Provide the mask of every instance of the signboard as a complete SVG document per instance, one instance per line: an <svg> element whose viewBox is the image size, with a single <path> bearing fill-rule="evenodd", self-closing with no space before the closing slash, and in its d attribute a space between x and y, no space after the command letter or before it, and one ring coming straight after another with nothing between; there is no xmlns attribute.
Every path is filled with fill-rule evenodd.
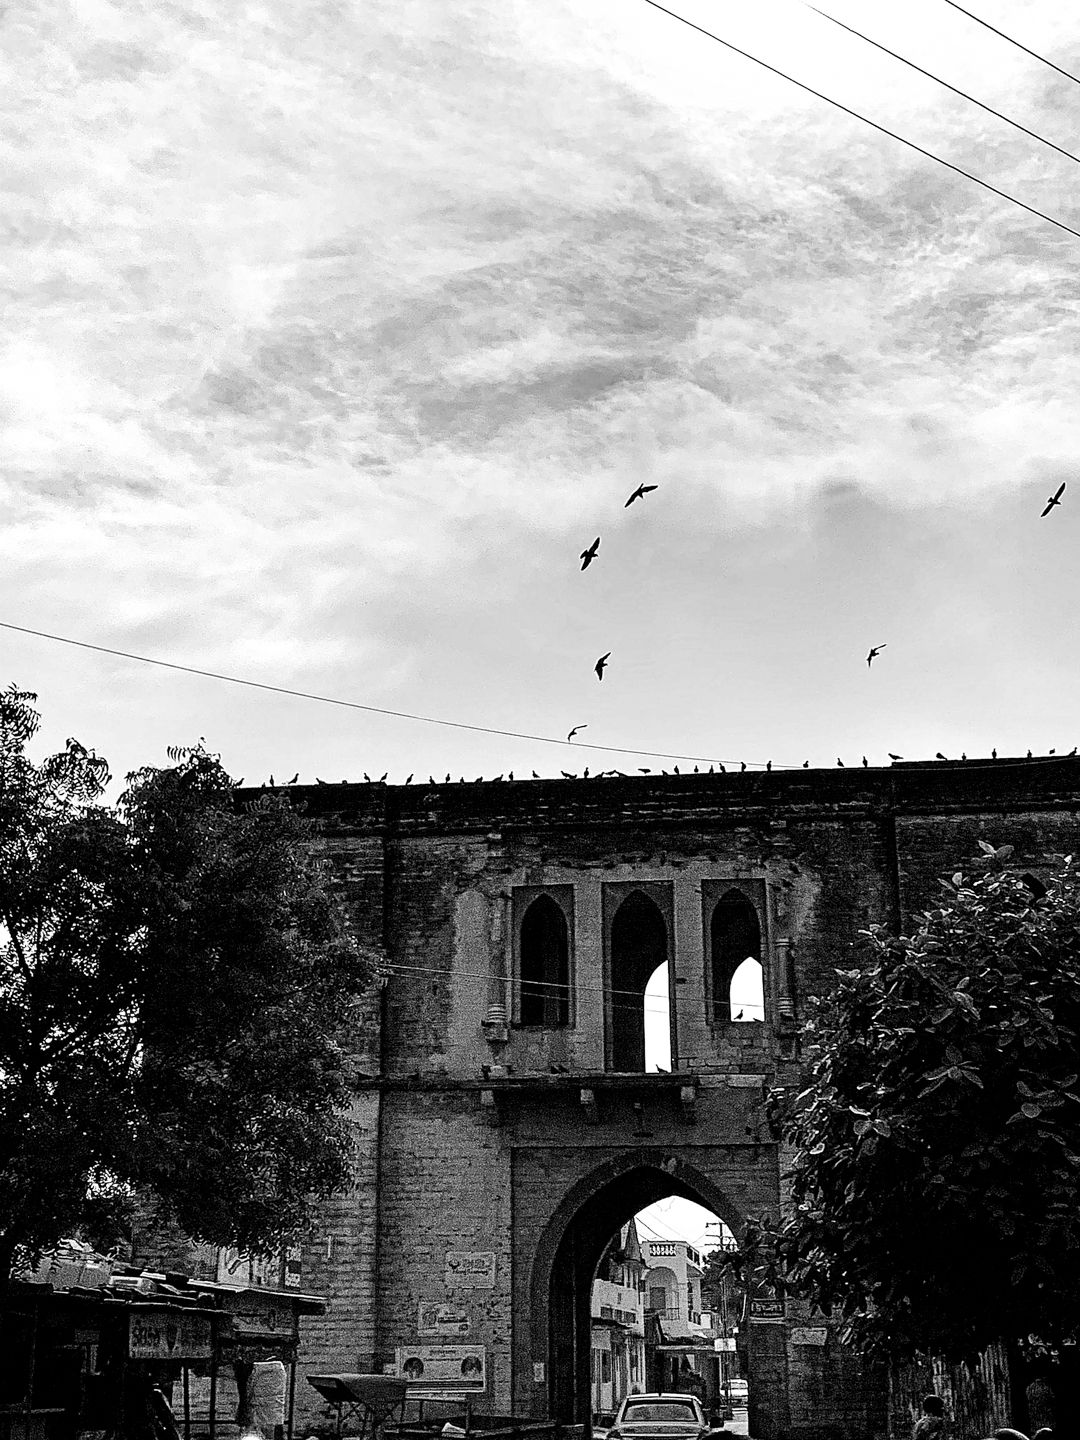
<svg viewBox="0 0 1080 1440"><path fill-rule="evenodd" d="M791 1341L793 1345L814 1346L825 1346L827 1341L827 1327L793 1327L791 1331Z"/></svg>
<svg viewBox="0 0 1080 1440"><path fill-rule="evenodd" d="M129 1313L128 1344L128 1357L134 1359L166 1360L171 1359L210 1359L212 1355L211 1321L209 1317L188 1315L168 1310L156 1310L140 1306Z"/></svg>
<svg viewBox="0 0 1080 1440"><path fill-rule="evenodd" d="M496 1258L494 1252L462 1252L450 1251L446 1253L445 1272L445 1283L447 1287L493 1289L495 1282L495 1272Z"/></svg>
<svg viewBox="0 0 1080 1440"><path fill-rule="evenodd" d="M782 1322L785 1316L785 1305L782 1299L761 1297L763 1298L752 1298L750 1302L750 1319L761 1322Z"/></svg>
<svg viewBox="0 0 1080 1440"><path fill-rule="evenodd" d="M721 1337L714 1340L713 1345L716 1352L734 1352L736 1348L735 1338L731 1337Z"/></svg>
<svg viewBox="0 0 1080 1440"><path fill-rule="evenodd" d="M471 1324L468 1310L459 1304L420 1300L418 1310L418 1334L422 1336L457 1335L466 1335L470 1333Z"/></svg>
<svg viewBox="0 0 1080 1440"><path fill-rule="evenodd" d="M484 1391L486 1387L486 1347L473 1345L418 1345L397 1348L395 1352L397 1374L406 1380L409 1391L412 1395L459 1394Z"/></svg>
<svg viewBox="0 0 1080 1440"><path fill-rule="evenodd" d="M284 1288L300 1288L301 1280L301 1268L302 1250L300 1245L291 1245L286 1248L283 1276Z"/></svg>

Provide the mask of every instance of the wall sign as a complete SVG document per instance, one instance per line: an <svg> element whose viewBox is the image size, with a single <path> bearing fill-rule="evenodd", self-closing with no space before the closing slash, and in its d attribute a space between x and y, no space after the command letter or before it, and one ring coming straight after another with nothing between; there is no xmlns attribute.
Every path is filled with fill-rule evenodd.
<svg viewBox="0 0 1080 1440"><path fill-rule="evenodd" d="M752 1298L750 1304L750 1319L761 1322L778 1322L783 1321L785 1314L785 1304L782 1299L761 1297L763 1298Z"/></svg>
<svg viewBox="0 0 1080 1440"><path fill-rule="evenodd" d="M494 1289L496 1261L495 1252L464 1252L450 1251L446 1253L445 1272L445 1283L447 1287Z"/></svg>
<svg viewBox="0 0 1080 1440"><path fill-rule="evenodd" d="M482 1391L486 1389L486 1347L471 1345L418 1345L397 1348L395 1352L397 1374L406 1380L409 1392L415 1395L458 1394Z"/></svg>
<svg viewBox="0 0 1080 1440"><path fill-rule="evenodd" d="M827 1342L827 1327L793 1327L791 1331L791 1341L793 1345L814 1346L825 1346Z"/></svg>
<svg viewBox="0 0 1080 1440"><path fill-rule="evenodd" d="M128 1339L128 1357L134 1359L209 1359L212 1355L211 1323L210 1318L179 1314L174 1311L146 1309L140 1307L129 1314Z"/></svg>
<svg viewBox="0 0 1080 1440"><path fill-rule="evenodd" d="M418 1308L418 1334L422 1336L457 1335L468 1335L472 1326L467 1308L460 1304L420 1300Z"/></svg>

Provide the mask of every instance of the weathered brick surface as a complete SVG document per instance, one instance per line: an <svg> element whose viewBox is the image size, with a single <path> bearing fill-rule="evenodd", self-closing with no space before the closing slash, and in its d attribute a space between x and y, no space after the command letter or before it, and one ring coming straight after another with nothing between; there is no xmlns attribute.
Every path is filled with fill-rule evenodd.
<svg viewBox="0 0 1080 1440"><path fill-rule="evenodd" d="M381 1038L372 1018L359 1027L357 1069L376 1078L356 1098L362 1162L355 1190L329 1206L305 1256L304 1286L330 1295L330 1314L308 1331L302 1371L389 1366L396 1346L416 1340L420 1301L452 1301L468 1318L466 1341L488 1347L487 1407L538 1412L559 1395L550 1364L571 1368L580 1276L605 1225L605 1239L640 1205L669 1192L695 1196L738 1228L747 1213L776 1213L782 1203L780 1159L760 1128L763 1085L798 1082L798 1052L778 1018L785 985L779 957L792 955L795 1033L808 995L828 989L836 966L859 964L862 929L875 922L909 926L936 895L936 876L963 863L979 838L1012 845L1033 868L1045 850L1073 849L1080 835L1080 764L1063 761L894 767L889 769L408 787L328 786L302 792L363 934L389 957ZM605 1076L608 968L604 904L635 881L666 897L679 1057L696 1072L615 1082ZM753 1432L764 1440L863 1440L886 1429L883 1378L863 1371L829 1333L825 1345L794 1344L791 1331L808 1318L791 1313L786 1324L752 1327ZM572 1028L504 1031L487 1019L493 1002L511 1006L513 890L539 886L572 886ZM712 1018L701 886L742 879L764 890L765 1025L718 1024ZM446 1255L455 1250L495 1254L494 1287L456 1292L447 1282Z"/></svg>

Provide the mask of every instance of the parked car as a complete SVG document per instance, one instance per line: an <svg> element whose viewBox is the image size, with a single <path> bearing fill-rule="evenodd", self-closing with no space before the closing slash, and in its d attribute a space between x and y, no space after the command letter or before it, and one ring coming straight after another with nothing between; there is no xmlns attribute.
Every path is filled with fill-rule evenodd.
<svg viewBox="0 0 1080 1440"><path fill-rule="evenodd" d="M707 1420L701 1402L693 1394L645 1393L627 1396L619 1407L613 1426L608 1430L606 1440L705 1440L709 1435L726 1433L714 1429Z"/></svg>
<svg viewBox="0 0 1080 1440"><path fill-rule="evenodd" d="M734 1403L746 1403L748 1396L748 1381L744 1378L732 1377L726 1383L726 1387Z"/></svg>
<svg viewBox="0 0 1080 1440"><path fill-rule="evenodd" d="M615 1413L610 1411L593 1413L591 1431L593 1440L607 1440L608 1435L615 1421Z"/></svg>

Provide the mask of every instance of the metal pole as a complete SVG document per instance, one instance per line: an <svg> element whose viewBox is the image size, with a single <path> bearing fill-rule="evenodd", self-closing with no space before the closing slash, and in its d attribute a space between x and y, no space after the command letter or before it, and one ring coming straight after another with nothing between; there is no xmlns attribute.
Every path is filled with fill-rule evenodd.
<svg viewBox="0 0 1080 1440"><path fill-rule="evenodd" d="M40 1305L35 1303L33 1309L33 1321L31 1335L31 1345L24 1413L24 1440L30 1440L31 1430L31 1418L36 1361L36 1352L38 1336Z"/></svg>
<svg viewBox="0 0 1080 1440"><path fill-rule="evenodd" d="M288 1400L287 1429L286 1435L288 1440L292 1440L293 1434L295 1389L297 1360L295 1352L291 1361L290 1370Z"/></svg>
<svg viewBox="0 0 1080 1440"><path fill-rule="evenodd" d="M214 1326L214 1342L210 1370L210 1389L208 1417L209 1440L215 1440L216 1434L216 1388L218 1368L217 1342L217 1327Z"/></svg>
<svg viewBox="0 0 1080 1440"><path fill-rule="evenodd" d="M184 1432L185 1440L191 1440L190 1407L189 1367L186 1363L183 1368L183 1394L184 1416Z"/></svg>

